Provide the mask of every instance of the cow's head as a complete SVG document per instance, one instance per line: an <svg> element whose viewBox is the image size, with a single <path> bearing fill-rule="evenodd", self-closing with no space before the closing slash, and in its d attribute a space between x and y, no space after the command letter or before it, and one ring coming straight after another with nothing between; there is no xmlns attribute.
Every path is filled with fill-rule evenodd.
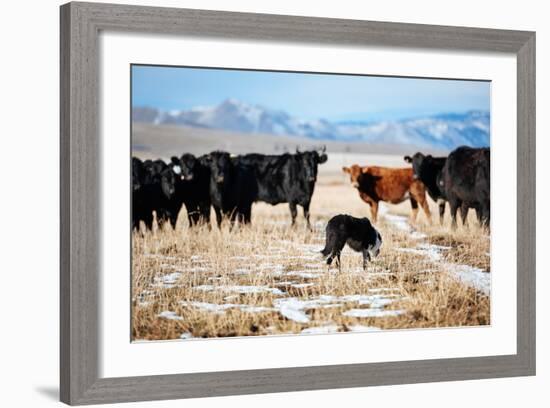
<svg viewBox="0 0 550 408"><path fill-rule="evenodd" d="M432 160L432 156L430 155L425 156L424 154L418 152L411 156L405 156L404 159L407 163L411 163L413 170L413 179L422 179L422 174L425 169L427 164Z"/></svg>
<svg viewBox="0 0 550 408"><path fill-rule="evenodd" d="M344 173L349 174L351 183L354 188L358 188L359 186L359 179L363 173L368 171L368 167L362 167L356 164L353 165L349 167L343 167L342 169Z"/></svg>
<svg viewBox="0 0 550 408"><path fill-rule="evenodd" d="M180 159L178 159L179 164L181 168L181 172L180 179L184 181L191 181L195 179L196 175L200 162L194 155L190 154L183 154Z"/></svg>
<svg viewBox="0 0 550 408"><path fill-rule="evenodd" d="M328 158L326 152L326 148L324 147L319 150L315 150L300 152L297 149L296 157L300 162L301 166L304 170L305 180L310 183L314 183L316 181L318 169L318 165L326 162Z"/></svg>
<svg viewBox="0 0 550 408"><path fill-rule="evenodd" d="M160 183L161 179L161 172L168 166L161 160L157 160L153 161L151 160L147 160L143 162L143 184L151 184Z"/></svg>
<svg viewBox="0 0 550 408"><path fill-rule="evenodd" d="M216 151L201 157L201 163L209 167L211 172L211 179L217 184L222 184L229 176L233 164L229 153L220 151Z"/></svg>
<svg viewBox="0 0 550 408"><path fill-rule="evenodd" d="M162 171L160 175L160 179L161 187L162 191L167 198L171 198L175 194L176 186L176 173L174 172L173 165L169 165L171 166L166 166Z"/></svg>

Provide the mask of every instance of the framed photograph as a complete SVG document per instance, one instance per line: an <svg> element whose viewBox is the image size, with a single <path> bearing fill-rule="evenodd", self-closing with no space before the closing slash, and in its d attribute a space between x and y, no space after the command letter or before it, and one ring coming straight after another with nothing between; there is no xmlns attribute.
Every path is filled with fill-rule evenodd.
<svg viewBox="0 0 550 408"><path fill-rule="evenodd" d="M70 405L231 395L531 375L535 375L535 34L530 32L88 3L69 3L61 7L61 398Z"/></svg>

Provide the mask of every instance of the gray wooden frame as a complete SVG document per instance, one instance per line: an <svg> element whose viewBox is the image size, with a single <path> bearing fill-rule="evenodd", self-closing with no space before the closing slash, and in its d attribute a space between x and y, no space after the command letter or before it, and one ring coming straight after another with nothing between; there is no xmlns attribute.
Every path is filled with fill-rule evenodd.
<svg viewBox="0 0 550 408"><path fill-rule="evenodd" d="M87 404L307 390L531 375L535 375L535 33L531 32L287 16L89 3L69 3L61 7L61 61L60 112L61 186L60 371L61 401L70 404ZM518 213L517 270L517 354L501 356L273 369L119 378L98 378L98 319L100 238L98 201L100 192L98 163L100 162L98 112L98 35L101 30L145 33L344 45L359 47L369 45L513 53L517 56L517 209Z"/></svg>

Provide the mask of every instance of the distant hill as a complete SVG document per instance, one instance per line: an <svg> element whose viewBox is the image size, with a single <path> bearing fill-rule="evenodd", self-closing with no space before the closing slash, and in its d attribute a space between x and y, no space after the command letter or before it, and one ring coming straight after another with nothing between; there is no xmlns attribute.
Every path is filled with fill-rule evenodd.
<svg viewBox="0 0 550 408"><path fill-rule="evenodd" d="M242 133L293 136L319 141L361 142L390 145L404 145L441 150L451 150L461 145L466 145L476 147L489 146L490 138L490 113L483 111L471 111L464 113L451 113L393 121L367 122L331 122L323 119L309 120L294 117L283 111L270 109L257 105L252 105L233 99L227 99L218 105L210 107L197 107L187 110L167 112L148 107L134 107L132 111L132 120L137 123L164 125L181 125L189 127L217 129Z"/></svg>

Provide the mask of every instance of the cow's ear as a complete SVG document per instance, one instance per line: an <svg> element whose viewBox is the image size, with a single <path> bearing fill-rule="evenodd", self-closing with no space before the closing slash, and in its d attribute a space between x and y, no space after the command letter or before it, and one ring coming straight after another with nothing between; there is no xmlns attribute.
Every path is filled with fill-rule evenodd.
<svg viewBox="0 0 550 408"><path fill-rule="evenodd" d="M323 153L319 155L318 159L318 163L321 164L325 163L328 159L328 156L324 153Z"/></svg>
<svg viewBox="0 0 550 408"><path fill-rule="evenodd" d="M171 163L173 163L175 165L179 164L179 158L175 156L172 156L171 159Z"/></svg>
<svg viewBox="0 0 550 408"><path fill-rule="evenodd" d="M349 174L351 173L351 169L348 167L342 167L342 171L345 173Z"/></svg>
<svg viewBox="0 0 550 408"><path fill-rule="evenodd" d="M412 163L412 159L411 157L407 155L408 156L404 156L404 158L405 162Z"/></svg>

